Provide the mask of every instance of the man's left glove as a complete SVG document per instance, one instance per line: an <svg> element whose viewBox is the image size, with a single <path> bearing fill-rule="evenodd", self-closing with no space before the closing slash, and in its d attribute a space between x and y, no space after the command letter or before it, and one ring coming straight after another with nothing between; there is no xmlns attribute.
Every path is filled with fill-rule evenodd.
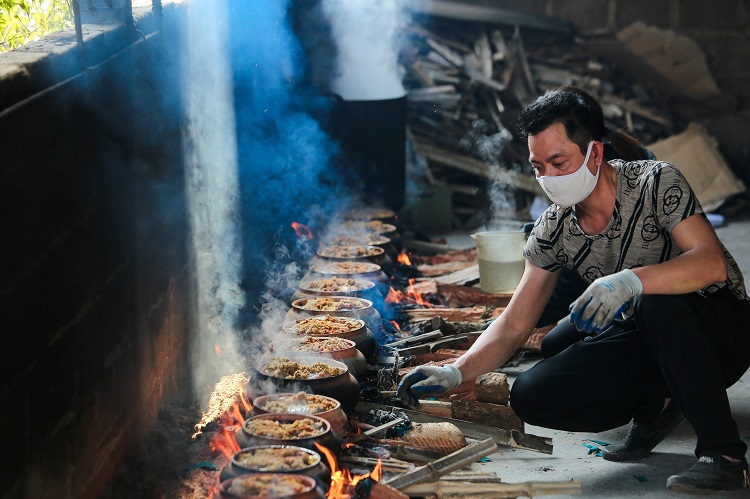
<svg viewBox="0 0 750 499"><path fill-rule="evenodd" d="M456 387L462 383L462 375L460 371L452 365L446 365L444 366L420 366L414 369L401 380L397 390L397 396L407 404L413 406L419 405L418 395L432 393L441 393Z"/></svg>
<svg viewBox="0 0 750 499"><path fill-rule="evenodd" d="M578 330L590 333L598 333L610 326L613 322L616 315L627 308L629 300L642 293L643 287L640 280L632 270L626 269L614 274L596 279L577 300L570 305L570 323L575 325Z"/></svg>

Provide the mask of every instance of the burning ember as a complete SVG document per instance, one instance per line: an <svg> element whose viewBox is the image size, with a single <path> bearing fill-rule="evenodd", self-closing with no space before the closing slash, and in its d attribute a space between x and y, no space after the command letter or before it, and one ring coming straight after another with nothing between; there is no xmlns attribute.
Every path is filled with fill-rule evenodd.
<svg viewBox="0 0 750 499"><path fill-rule="evenodd" d="M399 324L394 320L393 320L388 321L393 325L396 330L401 331L401 328Z"/></svg>
<svg viewBox="0 0 750 499"><path fill-rule="evenodd" d="M204 413L200 422L195 425L196 432L193 436L193 438L197 437L209 423L220 420L228 414L239 413L239 407L244 407L246 412L251 409L251 405L247 398L246 387L250 380L245 373L239 373L222 377L215 387L209 399L209 404L208 411Z"/></svg>
<svg viewBox="0 0 750 499"><path fill-rule="evenodd" d="M241 449L235 438L235 434L244 423L245 419L240 412L238 404L234 404L230 412L222 417L223 423L220 429L210 441L210 446L213 451L219 451L229 458L235 453L240 451Z"/></svg>
<svg viewBox="0 0 750 499"><path fill-rule="evenodd" d="M382 476L382 461L379 459L374 469L369 474L351 476L349 470L343 468L339 470L337 460L330 450L316 443L317 450L326 457L331 471L331 483L330 488L326 496L329 499L348 499L355 495L356 490L359 483L366 483L365 481L369 479L378 482ZM370 494L356 494L366 496Z"/></svg>
<svg viewBox="0 0 750 499"><path fill-rule="evenodd" d="M398 255L397 260L398 262L403 264L406 265L411 266L412 264L408 256L405 251L403 251Z"/></svg>
<svg viewBox="0 0 750 499"><path fill-rule="evenodd" d="M385 300L388 303L397 303L405 301L415 303L418 305L433 309L434 306L422 296L422 294L417 291L414 285L416 279L410 278L408 282L409 283L406 293L395 289L391 286Z"/></svg>
<svg viewBox="0 0 750 499"><path fill-rule="evenodd" d="M291 225L295 232L298 237L305 237L311 240L313 239L313 234L310 228L305 225L298 222L292 222Z"/></svg>

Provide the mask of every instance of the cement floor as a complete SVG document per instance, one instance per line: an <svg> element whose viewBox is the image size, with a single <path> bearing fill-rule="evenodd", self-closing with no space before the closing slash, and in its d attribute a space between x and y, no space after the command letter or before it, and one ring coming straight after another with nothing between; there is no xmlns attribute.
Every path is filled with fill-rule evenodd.
<svg viewBox="0 0 750 499"><path fill-rule="evenodd" d="M472 464L471 470L496 472L506 483L519 483L529 481L581 481L583 494L570 496L558 495L553 497L633 498L638 497L661 498L685 496L666 490L666 481L669 476L692 466L696 459L694 453L695 435L689 422L685 422L666 439L657 446L650 456L638 462L624 463L614 463L589 454L589 449L584 444L596 445L590 439L613 443L623 439L628 430L627 426L596 434L576 433L557 431L526 425L527 433L553 438L554 452L552 456L530 451L504 448L489 457L491 462ZM730 222L717 230L719 237L738 262L744 274L746 283L750 284L750 221ZM743 439L750 445L750 370L728 392L734 416ZM532 366L538 359L529 358L518 368L504 370L512 380L517 373ZM450 242L462 247L472 247L473 240L454 235ZM750 489L741 492L716 494L721 497L750 497Z"/></svg>

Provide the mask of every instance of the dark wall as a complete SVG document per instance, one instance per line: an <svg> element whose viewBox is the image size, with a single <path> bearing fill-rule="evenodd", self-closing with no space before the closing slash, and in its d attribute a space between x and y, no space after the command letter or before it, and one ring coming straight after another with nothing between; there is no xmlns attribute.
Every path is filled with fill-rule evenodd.
<svg viewBox="0 0 750 499"><path fill-rule="evenodd" d="M0 405L0 497L94 497L116 470L129 444L149 430L161 403L177 386L187 342L188 260L186 247L187 221L182 173L177 84L165 75L178 73L161 35L139 40L103 62L78 73L72 78L0 112L0 228L0 308L3 312Z"/></svg>

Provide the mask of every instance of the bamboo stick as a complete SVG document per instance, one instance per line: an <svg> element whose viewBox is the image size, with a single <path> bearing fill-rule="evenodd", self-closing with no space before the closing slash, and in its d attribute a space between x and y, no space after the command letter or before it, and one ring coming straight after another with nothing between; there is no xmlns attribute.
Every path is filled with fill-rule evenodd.
<svg viewBox="0 0 750 499"><path fill-rule="evenodd" d="M485 498L515 498L520 496L533 497L544 495L577 494L582 494L581 484L579 481L559 482L527 482L515 484L511 483L483 483L459 482L440 480L435 482L412 485L400 490L410 496L423 496L436 495L441 498L455 496L479 496Z"/></svg>
<svg viewBox="0 0 750 499"><path fill-rule="evenodd" d="M400 490L412 485L432 480L479 460L488 455L496 452L497 446L491 438L479 442L471 444L449 455L420 467L414 470L400 475L391 479L386 482L389 486Z"/></svg>

